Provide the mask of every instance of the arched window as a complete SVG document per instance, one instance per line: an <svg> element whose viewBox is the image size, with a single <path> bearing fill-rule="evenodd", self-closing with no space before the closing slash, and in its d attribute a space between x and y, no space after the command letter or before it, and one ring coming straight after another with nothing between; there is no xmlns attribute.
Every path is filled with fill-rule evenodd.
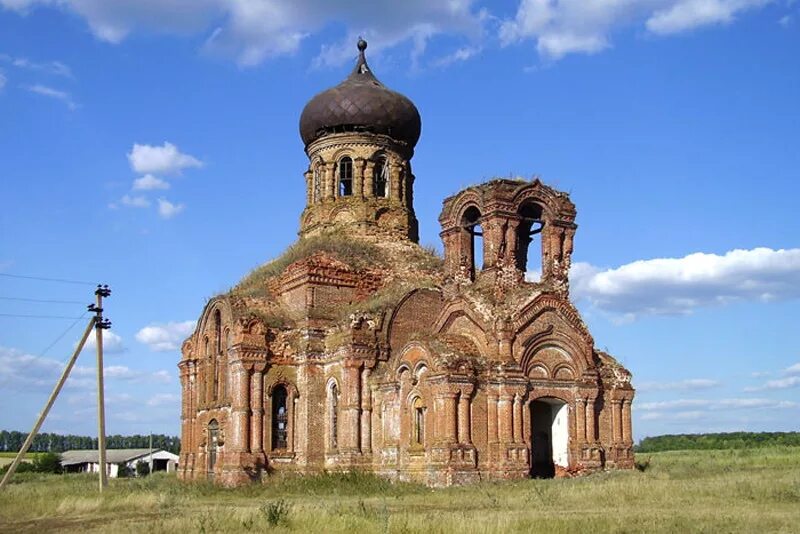
<svg viewBox="0 0 800 534"><path fill-rule="evenodd" d="M339 160L338 170L339 190L339 196L351 196L353 188L353 163L351 157L344 157Z"/></svg>
<svg viewBox="0 0 800 534"><path fill-rule="evenodd" d="M475 273L483 268L483 232L480 222L481 214L477 207L471 205L464 213L462 220L462 226L469 236L469 249L467 250L470 274L473 278Z"/></svg>
<svg viewBox="0 0 800 534"><path fill-rule="evenodd" d="M220 373L221 369L220 362L222 332L221 331L221 314L219 310L216 310L214 314L214 330L215 341L213 349L212 362L212 378L213 382L212 387L212 396L213 400L219 399Z"/></svg>
<svg viewBox="0 0 800 534"><path fill-rule="evenodd" d="M384 198L388 197L389 185L389 176L390 168L388 160L383 156L376 165L375 169L375 173L373 181L373 194L375 197Z"/></svg>
<svg viewBox="0 0 800 534"><path fill-rule="evenodd" d="M412 405L412 445L424 446L425 426L425 409L421 399L417 396Z"/></svg>
<svg viewBox="0 0 800 534"><path fill-rule="evenodd" d="M312 186L312 199L314 203L318 202L321 198L321 173L320 164L316 164L313 169Z"/></svg>
<svg viewBox="0 0 800 534"><path fill-rule="evenodd" d="M286 387L282 385L278 385L273 389L272 398L272 450L287 449L288 426L289 422L288 416L287 397L288 397Z"/></svg>
<svg viewBox="0 0 800 534"><path fill-rule="evenodd" d="M338 403L339 395L337 383L332 382L329 389L329 441L331 449L338 449Z"/></svg>
<svg viewBox="0 0 800 534"><path fill-rule="evenodd" d="M542 213L542 207L534 203L529 202L522 205L518 212L521 219L520 223L517 229L517 247L515 257L517 269L524 272L529 269L533 278L537 279L541 277L542 259L542 255L541 246L537 247L530 247L535 235L541 233L543 228Z"/></svg>

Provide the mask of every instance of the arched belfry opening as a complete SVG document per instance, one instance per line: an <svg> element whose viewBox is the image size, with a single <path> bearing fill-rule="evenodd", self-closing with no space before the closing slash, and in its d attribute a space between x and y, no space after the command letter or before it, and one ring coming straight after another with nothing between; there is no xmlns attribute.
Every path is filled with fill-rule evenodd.
<svg viewBox="0 0 800 534"><path fill-rule="evenodd" d="M481 224L481 214L479 210L476 206L471 206L465 210L462 219L461 226L466 233L468 241L467 256L467 262L471 277L474 277L476 273L483 269L483 260L484 254L483 249L484 245L483 238L483 230Z"/></svg>
<svg viewBox="0 0 800 534"><path fill-rule="evenodd" d="M538 273L537 279L541 277L542 263L542 247L541 238L535 238L542 233L544 225L541 206L532 202L525 202L518 210L520 222L517 228L517 247L515 256L516 268L523 272Z"/></svg>
<svg viewBox="0 0 800 534"><path fill-rule="evenodd" d="M384 156L379 158L375 168L375 172L373 182L373 196L377 198L385 198L389 196L389 169L390 171L389 163L386 157Z"/></svg>
<svg viewBox="0 0 800 534"><path fill-rule="evenodd" d="M353 193L353 162L351 158L346 156L339 160L338 169L339 197L351 196Z"/></svg>
<svg viewBox="0 0 800 534"><path fill-rule="evenodd" d="M568 443L569 439L568 404L560 399L547 397L538 399L530 403L531 441L531 476L538 478L551 478L555 476L556 466L568 467Z"/></svg>

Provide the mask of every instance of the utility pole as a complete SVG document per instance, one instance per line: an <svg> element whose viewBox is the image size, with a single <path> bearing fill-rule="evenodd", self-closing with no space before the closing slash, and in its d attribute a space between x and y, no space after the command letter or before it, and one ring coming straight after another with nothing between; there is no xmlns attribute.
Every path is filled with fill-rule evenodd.
<svg viewBox="0 0 800 534"><path fill-rule="evenodd" d="M93 327L98 327L98 317L96 316L90 319L82 336L49 397L33 428L26 439L6 473L0 482L0 491L4 488L10 480L22 459L27 452L48 414L67 379L91 332ZM86 308L90 311L96 311L97 305L91 304ZM105 285L106 290L110 296L110 292ZM108 321L108 326L103 328L111 327Z"/></svg>
<svg viewBox="0 0 800 534"><path fill-rule="evenodd" d="M99 476L99 491L102 492L107 485L105 435L104 385L103 348L103 330L111 328L111 322L103 317L102 298L111 296L111 291L107 285L98 285L95 291L96 301L95 305L89 307L89 311L95 312L95 317L94 321L96 334L97 362L97 379L98 419Z"/></svg>

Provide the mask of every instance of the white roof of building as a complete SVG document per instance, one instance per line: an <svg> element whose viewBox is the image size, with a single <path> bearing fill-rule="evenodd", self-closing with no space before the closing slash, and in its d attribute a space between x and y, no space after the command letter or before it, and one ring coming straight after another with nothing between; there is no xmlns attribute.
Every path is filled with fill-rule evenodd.
<svg viewBox="0 0 800 534"><path fill-rule="evenodd" d="M130 462L138 458L149 456L152 450L144 447L139 449L106 449L106 462L115 464ZM86 463L98 463L99 451L95 450L72 450L61 453L61 461L62 465L70 465ZM161 449L152 449L153 455L159 454L161 457L165 454L177 460L178 456Z"/></svg>

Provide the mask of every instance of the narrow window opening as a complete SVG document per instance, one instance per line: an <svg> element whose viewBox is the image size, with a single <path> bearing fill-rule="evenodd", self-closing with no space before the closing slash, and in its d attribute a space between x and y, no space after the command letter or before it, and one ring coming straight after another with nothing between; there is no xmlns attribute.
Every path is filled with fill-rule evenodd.
<svg viewBox="0 0 800 534"><path fill-rule="evenodd" d="M287 396L287 392L284 386L280 385L275 387L272 396L272 450L279 450L287 448L288 425Z"/></svg>
<svg viewBox="0 0 800 534"><path fill-rule="evenodd" d="M312 189L312 199L315 203L319 201L321 197L321 175L320 166L318 163L314 168L312 182L313 180Z"/></svg>
<svg viewBox="0 0 800 534"><path fill-rule="evenodd" d="M417 398L414 402L413 409L413 434L412 438L415 445L423 446L425 433L424 407L422 404L421 399Z"/></svg>
<svg viewBox="0 0 800 534"><path fill-rule="evenodd" d="M388 197L389 173L389 169L390 169L388 161L383 157L378 163L375 170L375 174L373 184L373 192L375 197L384 198Z"/></svg>
<svg viewBox="0 0 800 534"><path fill-rule="evenodd" d="M216 310L214 314L214 334L215 338L213 358L213 375L212 394L214 401L219 398L220 375L221 369L220 362L220 358L222 347L221 314L219 310Z"/></svg>
<svg viewBox="0 0 800 534"><path fill-rule="evenodd" d="M351 158L347 157L343 157L339 162L339 196L352 196L353 174L353 163Z"/></svg>
<svg viewBox="0 0 800 534"><path fill-rule="evenodd" d="M521 271L526 272L526 279L531 280L539 280L541 277L542 259L541 240L539 240L539 246L532 246L536 235L541 233L544 225L542 218L542 209L538 204L528 203L521 206L518 213L521 218L517 233L516 267Z"/></svg>
<svg viewBox="0 0 800 534"><path fill-rule="evenodd" d="M471 278L475 276L476 272L483 269L483 231L480 223L481 215L480 211L476 207L472 206L464 212L462 220L462 226L469 236L469 248L467 251L467 260L469 265Z"/></svg>
<svg viewBox="0 0 800 534"><path fill-rule="evenodd" d="M338 449L338 444L338 388L335 383L330 386L330 445L331 449Z"/></svg>

